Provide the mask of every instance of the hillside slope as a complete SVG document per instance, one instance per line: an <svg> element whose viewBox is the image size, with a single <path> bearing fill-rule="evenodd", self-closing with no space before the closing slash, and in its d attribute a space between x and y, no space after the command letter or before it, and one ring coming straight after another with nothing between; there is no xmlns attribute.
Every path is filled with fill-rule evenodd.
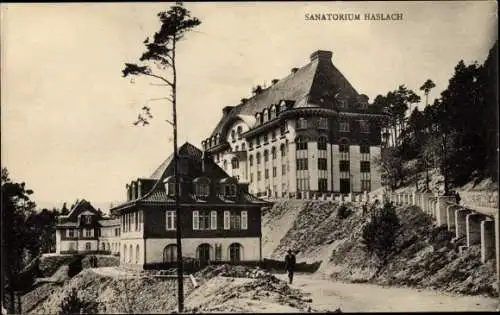
<svg viewBox="0 0 500 315"><path fill-rule="evenodd" d="M453 235L444 229L433 226L430 218L416 207L402 207L397 209L401 226L397 232L396 249L391 255L388 264L381 265L380 261L368 252L362 241L362 230L370 219L368 215L363 218L360 207L348 204L353 213L343 220L338 214L339 203L319 201L295 201L294 208L289 214L283 209L289 202L282 204L278 203L264 215L264 225L273 224L273 229L286 228L275 223L282 221L294 221L288 231L281 231L281 237L264 244L271 253L268 258L282 259L286 252L290 248L298 251L297 260L311 262L322 261L318 273L336 279L354 282L368 282L380 284L403 285L432 288L464 294L483 294L491 296L498 296L498 290L496 286L494 265L492 259L484 265L480 263L480 252L478 247L471 247L462 255L457 252L456 247L450 241ZM269 220L271 216L279 219Z"/></svg>

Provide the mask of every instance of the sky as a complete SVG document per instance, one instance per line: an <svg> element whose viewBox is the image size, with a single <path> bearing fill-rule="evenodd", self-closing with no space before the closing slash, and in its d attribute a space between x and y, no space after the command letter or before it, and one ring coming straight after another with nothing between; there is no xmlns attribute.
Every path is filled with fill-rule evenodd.
<svg viewBox="0 0 500 315"><path fill-rule="evenodd" d="M165 100L147 101L168 95L168 89L144 78L122 78L121 71L125 62L137 62L144 49L143 40L159 29L158 12L168 9L169 3L129 3L113 3L1 4L1 164L8 169L12 179L25 182L34 192L33 199L41 207L53 207L84 198L105 211L125 199L125 184L138 177L147 177L172 151L172 127L164 121L171 119L171 105ZM385 94L403 84L421 94L419 88L426 79L432 79L437 84L430 96L430 101L446 88L459 60L483 62L497 37L497 5L495 1L423 2L300 2L188 3L184 6L203 22L179 44L177 53L178 79L178 117L179 145L187 141L197 146L209 135L221 117L223 107L238 104L241 98L250 97L252 86L270 84L272 79L285 77L293 67L300 67L308 63L310 54L319 49L333 51L332 61L359 93L367 94L371 101L379 94ZM398 21L313 21L304 19L306 13L358 14L371 13L403 13L403 19ZM150 105L154 119L147 128L132 125L144 104Z"/></svg>

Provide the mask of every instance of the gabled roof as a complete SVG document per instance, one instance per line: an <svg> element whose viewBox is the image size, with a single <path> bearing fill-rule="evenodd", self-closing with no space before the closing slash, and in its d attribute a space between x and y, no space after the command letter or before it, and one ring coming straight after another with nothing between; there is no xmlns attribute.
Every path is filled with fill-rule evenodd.
<svg viewBox="0 0 500 315"><path fill-rule="evenodd" d="M203 152L190 143L187 142L178 149L179 161L179 172L184 180L192 181L196 178L203 177L208 177L214 184L224 178L231 177L210 158L203 159ZM173 153L154 171L148 180L154 180L157 184L151 187L141 198L124 203L111 209L112 213L121 209L137 203L153 204L158 203L174 204L174 199L166 194L162 181L166 178L173 175ZM214 204L234 203L239 204L268 204L268 202L256 198L241 190L238 197L227 199L213 194L208 199L201 201L195 196L190 196L182 195L180 202L182 204L189 204L203 202Z"/></svg>
<svg viewBox="0 0 500 315"><path fill-rule="evenodd" d="M190 143L186 142L182 146L178 148L178 154L180 159L179 163L182 168L185 163L184 167L187 168L187 174L183 175L184 178L189 178L193 179L197 177L206 176L213 180L230 176L226 172L210 159L206 159L205 164L205 172L202 171L201 162L202 164L202 151ZM150 179L160 179L163 175L163 178L174 175L173 168L173 152L167 159L162 162L158 168L154 171L150 177Z"/></svg>
<svg viewBox="0 0 500 315"><path fill-rule="evenodd" d="M359 96L359 94L342 74L333 64L331 60L331 52L325 51L317 51L311 55L311 61L303 67L297 69L271 86L247 100L242 104L237 105L226 115L221 119L212 132L211 137L223 132L223 128L229 121L246 116L254 116L257 112L261 112L272 105L277 104L282 100L295 101L294 107L326 107L331 108L333 103L328 101L328 99L332 100L335 95L339 99L347 99Z"/></svg>
<svg viewBox="0 0 500 315"><path fill-rule="evenodd" d="M100 217L100 215L94 207L89 202L84 199L80 199L73 207L70 211L68 215L60 215L58 218L59 222L73 221L76 222L79 215L84 213L85 211L88 214L96 215Z"/></svg>

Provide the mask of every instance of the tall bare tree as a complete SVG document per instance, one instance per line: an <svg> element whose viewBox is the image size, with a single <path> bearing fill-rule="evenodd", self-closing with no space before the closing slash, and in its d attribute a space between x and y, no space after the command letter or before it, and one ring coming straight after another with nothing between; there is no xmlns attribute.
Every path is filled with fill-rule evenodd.
<svg viewBox="0 0 500 315"><path fill-rule="evenodd" d="M140 57L141 64L131 63L126 63L122 73L125 78L130 75L139 76L146 76L160 82L169 89L169 94L165 99L169 101L172 105L173 118L171 124L173 128L174 153L173 154L175 186L176 224L177 238L178 292L178 309L181 313L184 307L183 288L183 268L181 242L181 226L179 200L179 185L177 139L177 118L176 114L177 96L177 80L176 49L179 41L183 39L185 34L202 23L197 17L191 17L190 11L185 8L181 2L177 2L176 4L170 7L168 11L163 11L157 14L161 24L160 30L155 33L151 41L149 37L143 42L147 50ZM139 115L135 125L146 125L152 117L149 107L145 106L143 108L144 113ZM153 189L163 181L163 176L162 176Z"/></svg>

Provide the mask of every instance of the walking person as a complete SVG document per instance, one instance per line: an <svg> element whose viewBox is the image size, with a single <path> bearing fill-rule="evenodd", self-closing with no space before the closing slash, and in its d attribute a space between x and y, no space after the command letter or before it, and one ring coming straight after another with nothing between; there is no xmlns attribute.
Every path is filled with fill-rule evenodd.
<svg viewBox="0 0 500 315"><path fill-rule="evenodd" d="M293 274L295 266L296 260L296 258L291 249L290 250L289 248L288 253L285 258L285 269L287 270L289 279L289 283L292 284L293 280Z"/></svg>

